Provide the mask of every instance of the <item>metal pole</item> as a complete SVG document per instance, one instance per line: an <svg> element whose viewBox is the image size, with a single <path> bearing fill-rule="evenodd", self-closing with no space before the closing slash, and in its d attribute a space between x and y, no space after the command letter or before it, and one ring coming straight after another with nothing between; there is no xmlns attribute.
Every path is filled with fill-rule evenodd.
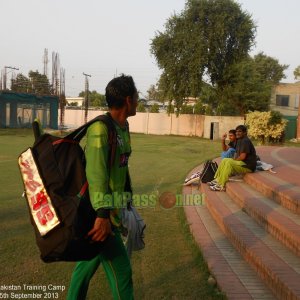
<svg viewBox="0 0 300 300"><path fill-rule="evenodd" d="M6 90L7 72L7 69L15 70L19 70L19 68L9 66L5 66L4 68L4 72L3 85L3 89Z"/></svg>
<svg viewBox="0 0 300 300"><path fill-rule="evenodd" d="M85 109L84 122L87 123L88 112L89 102L89 86L88 77L90 77L92 76L83 72L83 74L85 77Z"/></svg>

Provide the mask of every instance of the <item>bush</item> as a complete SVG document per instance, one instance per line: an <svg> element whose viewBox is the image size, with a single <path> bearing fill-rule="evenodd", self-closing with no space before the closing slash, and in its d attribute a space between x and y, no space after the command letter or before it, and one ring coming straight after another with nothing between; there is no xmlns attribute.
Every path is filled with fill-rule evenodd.
<svg viewBox="0 0 300 300"><path fill-rule="evenodd" d="M155 103L150 107L150 113L159 113L159 105Z"/></svg>
<svg viewBox="0 0 300 300"><path fill-rule="evenodd" d="M204 115L205 113L206 108L205 105L203 105L199 100L194 106L194 113L197 114Z"/></svg>
<svg viewBox="0 0 300 300"><path fill-rule="evenodd" d="M212 116L214 115L214 113L211 106L209 105L208 104L205 108L205 115Z"/></svg>
<svg viewBox="0 0 300 300"><path fill-rule="evenodd" d="M141 102L139 102L137 108L137 112L146 112L146 109L143 103Z"/></svg>
<svg viewBox="0 0 300 300"><path fill-rule="evenodd" d="M192 106L190 106L185 104L183 105L182 106L180 112L182 114L193 114L194 107Z"/></svg>
<svg viewBox="0 0 300 300"><path fill-rule="evenodd" d="M273 111L263 112L254 111L247 114L246 117L246 125L248 128L248 135L257 140L261 144L278 142L282 141L284 134L284 130L288 121L282 119L282 115L278 112Z"/></svg>
<svg viewBox="0 0 300 300"><path fill-rule="evenodd" d="M167 111L168 115L172 114L175 112L175 108L174 107L170 102L167 107Z"/></svg>

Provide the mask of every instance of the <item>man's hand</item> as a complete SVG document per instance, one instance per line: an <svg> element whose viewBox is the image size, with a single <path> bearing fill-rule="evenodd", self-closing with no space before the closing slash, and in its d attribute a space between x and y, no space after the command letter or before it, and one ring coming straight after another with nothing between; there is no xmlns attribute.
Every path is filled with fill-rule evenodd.
<svg viewBox="0 0 300 300"><path fill-rule="evenodd" d="M113 233L111 227L110 220L107 218L101 218L97 217L95 221L94 226L88 233L88 236L92 238L92 240L97 242L102 241L104 241L110 234L113 235Z"/></svg>
<svg viewBox="0 0 300 300"><path fill-rule="evenodd" d="M229 148L229 146L225 144L227 143L225 141L227 137L227 133L224 133L222 137L222 138L221 142L223 151L227 151Z"/></svg>

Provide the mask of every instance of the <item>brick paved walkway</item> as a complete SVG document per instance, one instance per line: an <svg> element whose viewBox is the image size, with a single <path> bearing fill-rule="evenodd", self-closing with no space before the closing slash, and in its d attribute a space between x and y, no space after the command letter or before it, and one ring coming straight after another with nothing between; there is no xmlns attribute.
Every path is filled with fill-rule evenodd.
<svg viewBox="0 0 300 300"><path fill-rule="evenodd" d="M211 272L215 277L221 290L225 292L229 299L300 299L300 148L272 147L258 147L257 151L262 160L273 165L276 175L266 171L257 172L245 175L243 182L228 182L225 192L211 192L206 184L201 184L200 191L197 185L184 187L182 192L186 194L197 193L205 193L205 205L197 207L185 207L186 216L192 233L201 250ZM201 170L200 165L190 173Z"/></svg>

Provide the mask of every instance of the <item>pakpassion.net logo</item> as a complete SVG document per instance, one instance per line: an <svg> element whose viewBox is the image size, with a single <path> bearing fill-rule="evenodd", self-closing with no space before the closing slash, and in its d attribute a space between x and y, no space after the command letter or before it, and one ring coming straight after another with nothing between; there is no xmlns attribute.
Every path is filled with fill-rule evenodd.
<svg viewBox="0 0 300 300"><path fill-rule="evenodd" d="M165 209L170 209L175 207L194 206L200 206L205 204L205 194L175 194L175 193L167 191L159 194L155 193L149 194L132 194L128 192L118 193L120 192L114 192L111 194L106 194L99 192L95 192L93 199L100 207L111 208L123 208L127 207L127 202L132 202L132 205L137 208L154 208L159 206Z"/></svg>

